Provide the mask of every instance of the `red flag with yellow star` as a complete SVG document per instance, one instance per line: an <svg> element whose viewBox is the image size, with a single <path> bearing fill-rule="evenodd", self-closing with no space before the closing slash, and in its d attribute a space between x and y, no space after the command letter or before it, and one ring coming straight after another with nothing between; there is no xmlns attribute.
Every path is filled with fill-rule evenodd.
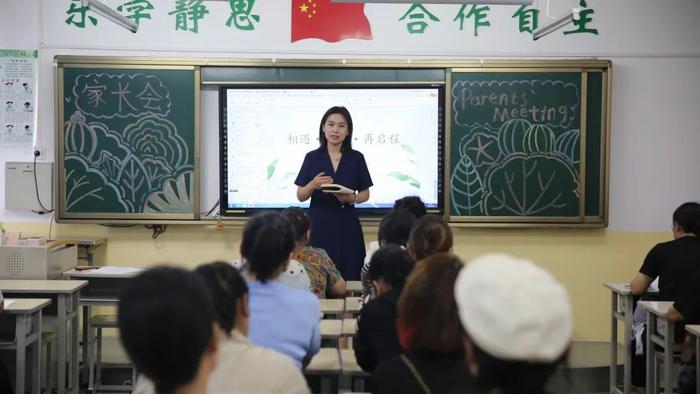
<svg viewBox="0 0 700 394"><path fill-rule="evenodd" d="M353 38L370 40L372 37L370 24L364 13L364 4L350 3L333 3L329 0L292 0L292 15L291 42L309 38L317 38L329 42L336 42L344 39Z"/></svg>

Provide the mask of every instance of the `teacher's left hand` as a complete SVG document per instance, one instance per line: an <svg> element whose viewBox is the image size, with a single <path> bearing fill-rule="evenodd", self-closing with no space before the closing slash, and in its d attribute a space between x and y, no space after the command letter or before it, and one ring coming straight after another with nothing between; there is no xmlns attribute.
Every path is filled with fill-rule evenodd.
<svg viewBox="0 0 700 394"><path fill-rule="evenodd" d="M347 203L352 204L356 202L356 194L348 194L336 193L335 195L338 200L342 203Z"/></svg>

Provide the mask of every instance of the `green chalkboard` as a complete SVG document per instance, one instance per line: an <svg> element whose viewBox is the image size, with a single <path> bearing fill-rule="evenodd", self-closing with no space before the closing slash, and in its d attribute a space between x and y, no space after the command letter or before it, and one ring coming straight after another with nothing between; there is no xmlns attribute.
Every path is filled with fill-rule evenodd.
<svg viewBox="0 0 700 394"><path fill-rule="evenodd" d="M194 219L198 211L197 146L199 82L196 67L164 66L59 64L57 77L60 125L58 131L59 219Z"/></svg>
<svg viewBox="0 0 700 394"><path fill-rule="evenodd" d="M603 223L607 220L604 208L607 189L603 181L606 174L605 149L606 138L604 77L602 70L551 70L543 69L522 71L454 70L451 74L450 104L449 163L447 189L450 220L470 222L518 222Z"/></svg>

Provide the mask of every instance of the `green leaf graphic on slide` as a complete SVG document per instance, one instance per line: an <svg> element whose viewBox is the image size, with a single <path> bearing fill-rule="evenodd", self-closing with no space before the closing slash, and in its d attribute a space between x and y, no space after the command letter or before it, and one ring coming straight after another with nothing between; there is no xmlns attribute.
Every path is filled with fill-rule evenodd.
<svg viewBox="0 0 700 394"><path fill-rule="evenodd" d="M387 176L392 177L402 182L406 182L407 183L411 186L415 188L420 189L420 182L411 176L409 175L394 171Z"/></svg>
<svg viewBox="0 0 700 394"><path fill-rule="evenodd" d="M278 161L278 159L276 159L270 163L267 167L267 178L268 180L271 179L275 172Z"/></svg>
<svg viewBox="0 0 700 394"><path fill-rule="evenodd" d="M558 157L546 155L514 155L489 173L484 200L484 210L487 215L500 216L578 216L579 195L578 191L579 185L576 176L564 160Z"/></svg>

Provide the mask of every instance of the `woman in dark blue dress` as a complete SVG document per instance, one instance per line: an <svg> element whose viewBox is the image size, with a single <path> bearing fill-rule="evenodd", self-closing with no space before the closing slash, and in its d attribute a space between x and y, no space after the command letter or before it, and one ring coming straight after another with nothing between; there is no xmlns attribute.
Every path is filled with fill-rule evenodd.
<svg viewBox="0 0 700 394"><path fill-rule="evenodd" d="M305 201L310 198L311 233L309 244L326 250L345 280L359 280L361 268L365 255L365 247L362 230L354 205L367 201L370 195L369 188L373 185L363 154L351 148L353 124L349 111L344 107L331 107L322 117L319 134L320 148L307 153L295 182L298 187L297 194L298 201ZM355 194L325 193L320 190L321 185L332 183L339 184L355 191Z"/></svg>

